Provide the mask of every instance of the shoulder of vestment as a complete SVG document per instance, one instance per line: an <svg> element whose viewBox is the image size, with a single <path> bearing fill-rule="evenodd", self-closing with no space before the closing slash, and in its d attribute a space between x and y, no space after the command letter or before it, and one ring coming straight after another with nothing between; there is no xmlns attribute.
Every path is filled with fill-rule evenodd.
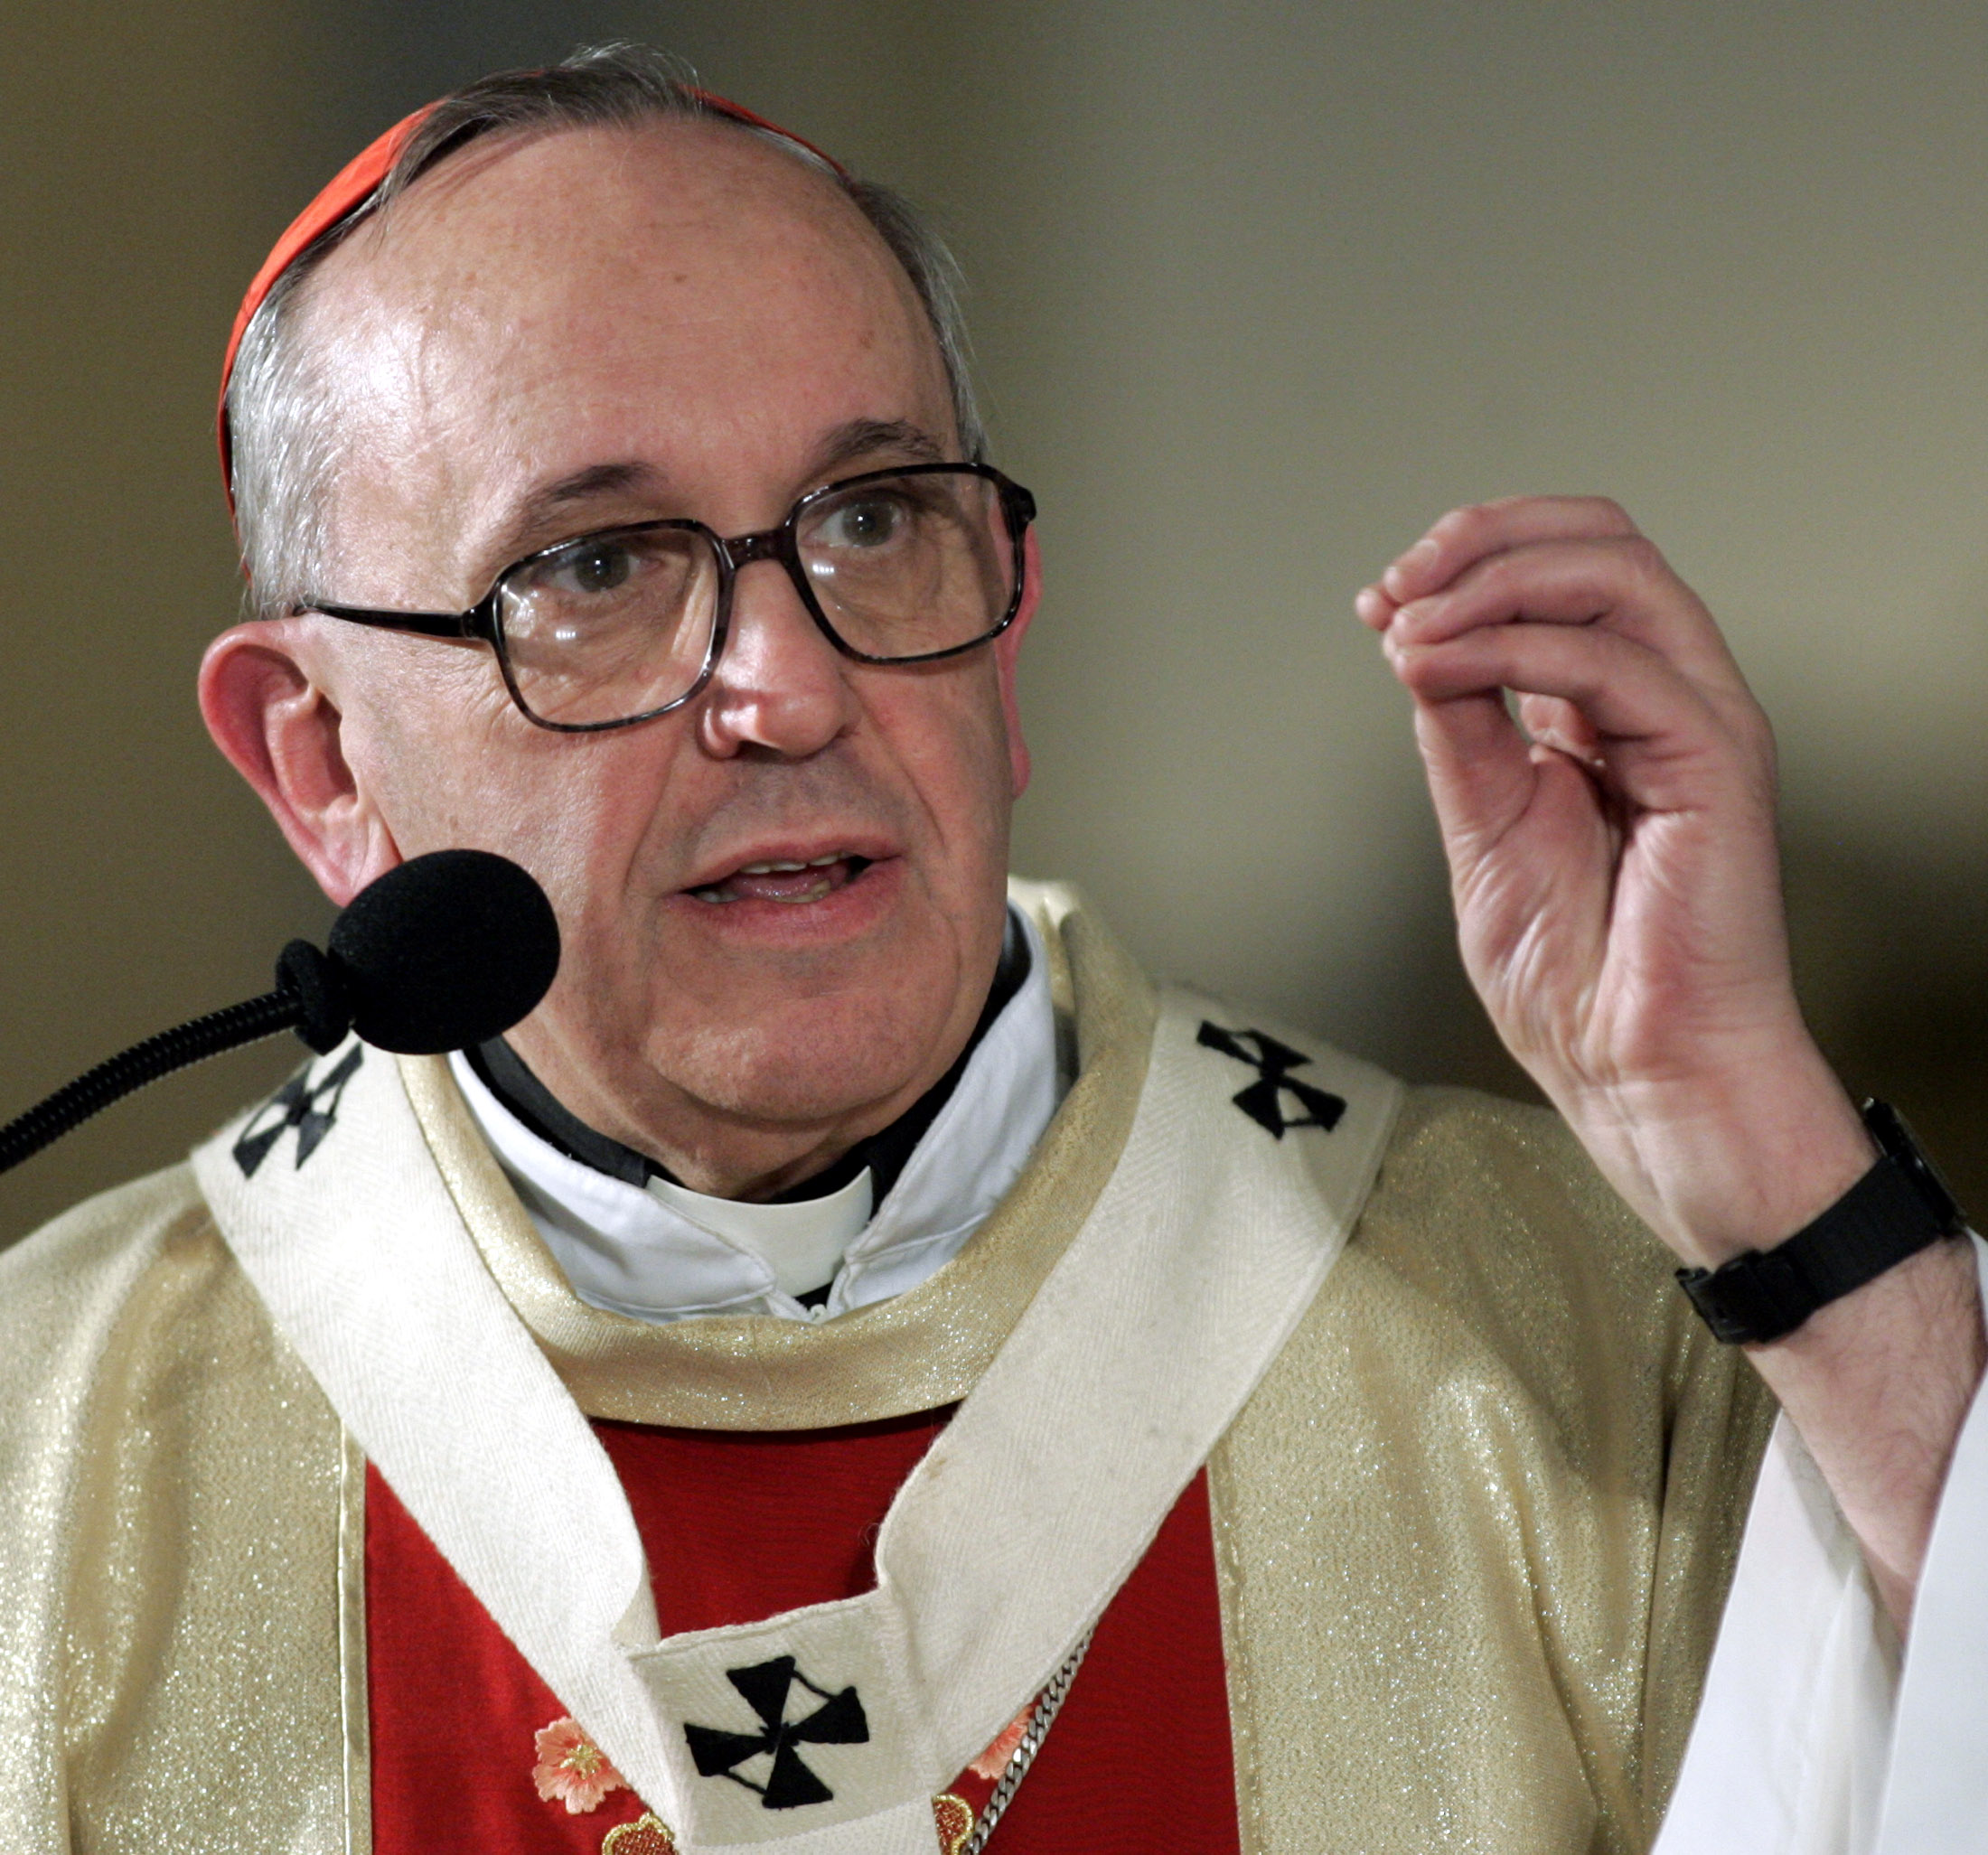
<svg viewBox="0 0 1988 1855"><path fill-rule="evenodd" d="M234 1273L232 1265L188 1165L181 1163L89 1198L0 1253L0 1422L26 1405L44 1409L49 1390L70 1381L105 1344L122 1311L155 1272Z"/></svg>
<svg viewBox="0 0 1988 1855"><path fill-rule="evenodd" d="M1678 1766L1728 1583L1773 1404L1744 1360L1710 1340L1669 1277L1673 1260L1608 1189L1557 1115L1465 1091L1419 1087L1406 1094L1364 1212L1342 1256L1214 1463L1241 1757L1263 1819L1262 1848L1282 1847L1271 1824L1301 1819L1376 1851L1467 1842L1487 1848L1624 1850L1646 1847Z"/></svg>
<svg viewBox="0 0 1988 1855"><path fill-rule="evenodd" d="M1711 1342L1674 1283L1674 1259L1611 1190L1557 1112L1462 1089L1421 1086L1408 1091L1364 1214L1332 1286L1341 1296L1368 1296L1435 1331L1447 1329L1513 1373L1542 1410L1575 1432L1596 1416L1589 1382L1599 1363L1667 1411L1691 1380L1740 1363Z"/></svg>
<svg viewBox="0 0 1988 1855"><path fill-rule="evenodd" d="M157 1845L239 1855L275 1846L314 1851L342 1847L337 1532L344 1463L339 1423L224 1242L189 1166L182 1164L86 1201L0 1256L0 1588L10 1595L0 1613L0 1810L10 1850L125 1847L130 1822L143 1822ZM224 1809L201 1774L214 1745L257 1749L229 1763Z"/></svg>

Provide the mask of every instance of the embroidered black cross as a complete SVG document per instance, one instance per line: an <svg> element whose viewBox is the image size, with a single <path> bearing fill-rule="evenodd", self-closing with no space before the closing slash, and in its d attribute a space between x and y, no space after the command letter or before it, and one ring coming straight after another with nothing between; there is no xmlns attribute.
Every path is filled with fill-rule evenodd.
<svg viewBox="0 0 1988 1855"><path fill-rule="evenodd" d="M343 1090L361 1063L363 1046L356 1044L329 1073L313 1083L309 1065L290 1079L249 1120L231 1151L244 1176L252 1177L287 1129L295 1128L297 1134L295 1165L300 1169L334 1124Z"/></svg>
<svg viewBox="0 0 1988 1855"><path fill-rule="evenodd" d="M1197 1034L1197 1043L1256 1068L1259 1077L1232 1097L1234 1104L1279 1140L1289 1128L1317 1127L1328 1131L1336 1127L1347 1108L1344 1099L1289 1075L1291 1069L1310 1064L1312 1059L1258 1030L1231 1031L1204 1020ZM1284 1103L1287 1097L1303 1110L1296 1115L1286 1114Z"/></svg>
<svg viewBox="0 0 1988 1855"><path fill-rule="evenodd" d="M834 1794L798 1756L796 1744L861 1744L869 1740L867 1723L854 1685L831 1694L800 1674L793 1656L783 1656L749 1667L727 1671L727 1677L763 1722L763 1731L748 1734L686 1723L684 1731L697 1771L703 1776L724 1776L760 1794L763 1809L780 1810L829 1801ZM796 1683L823 1703L797 1721L789 1722L785 1717L792 1690ZM764 1785L742 1775L737 1767L754 1757L769 1753L773 1761Z"/></svg>

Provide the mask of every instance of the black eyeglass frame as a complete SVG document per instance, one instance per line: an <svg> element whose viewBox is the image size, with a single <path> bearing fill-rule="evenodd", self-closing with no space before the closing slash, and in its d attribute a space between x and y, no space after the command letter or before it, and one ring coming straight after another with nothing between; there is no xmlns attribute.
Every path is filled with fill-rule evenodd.
<svg viewBox="0 0 1988 1855"><path fill-rule="evenodd" d="M743 567L763 559L780 563L817 627L838 651L853 660L874 665L921 664L952 658L992 641L1013 624L1025 592L1025 537L1037 511L1032 492L985 463L937 463L875 470L831 482L801 496L777 528L727 539L694 518L670 518L616 526L573 537L537 550L502 568L482 600L462 613L445 614L361 607L313 600L293 608L368 626L455 642L484 642L492 646L511 702L532 725L558 733L595 733L633 726L671 712L692 700L708 686L727 641L736 577ZM504 587L513 576L548 557L592 541L667 529L698 533L712 547L719 566L719 584L710 640L699 672L684 693L656 707L614 720L579 723L551 721L534 713L519 689L504 639L500 614ZM1011 537L1013 587L1007 609L998 623L974 639L940 650L903 657L882 657L861 651L840 636L822 609L802 562L796 534L808 509L834 495L875 481L939 474L975 476L995 485Z"/></svg>

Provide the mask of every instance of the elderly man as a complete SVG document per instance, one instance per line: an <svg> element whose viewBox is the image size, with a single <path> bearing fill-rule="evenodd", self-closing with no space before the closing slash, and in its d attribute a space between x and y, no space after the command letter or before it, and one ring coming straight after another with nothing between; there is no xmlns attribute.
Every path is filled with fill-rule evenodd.
<svg viewBox="0 0 1988 1855"><path fill-rule="evenodd" d="M472 86L369 149L283 240L245 304L223 426L256 614L210 650L201 695L212 733L336 901L419 851L465 844L512 856L549 891L566 951L546 1002L502 1041L433 1060L347 1045L175 1169L80 1208L5 1260L5 1796L10 1836L29 1848L971 1850L1631 1849L1647 1844L1681 1755L1771 1405L1670 1287L1665 1260L1551 1117L1389 1080L1231 1007L1149 987L1069 891L1006 880L1008 809L1027 781L1013 667L1040 592L1028 493L982 463L942 256L897 201L642 55L617 52ZM1705 1264L1800 1226L1870 1164L1866 1138L1792 1018L1777 934L1758 723L1702 614L1596 505L1521 504L1443 527L1365 600L1419 702L1477 969L1514 1038L1660 1234ZM1864 1290L1858 1332L1824 1321L1764 1355L1901 1611L1979 1334L1943 1245ZM1897 1296L1947 1306L1938 1371L1891 1430ZM1591 648L1599 560L1640 666L1620 714L1560 646ZM1532 749L1501 734L1503 683L1545 691Z"/></svg>

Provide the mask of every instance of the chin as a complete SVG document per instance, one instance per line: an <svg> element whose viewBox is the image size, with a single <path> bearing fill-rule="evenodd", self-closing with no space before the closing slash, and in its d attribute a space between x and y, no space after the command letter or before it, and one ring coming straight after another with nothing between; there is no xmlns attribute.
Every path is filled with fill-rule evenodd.
<svg viewBox="0 0 1988 1855"><path fill-rule="evenodd" d="M687 1091L723 1113L755 1121L814 1122L838 1120L934 1081L943 1063L930 1076L951 1016L952 994L928 1010L914 1009L902 988L863 988L831 995L783 998L727 1023L708 1023L651 1045L652 1066Z"/></svg>

